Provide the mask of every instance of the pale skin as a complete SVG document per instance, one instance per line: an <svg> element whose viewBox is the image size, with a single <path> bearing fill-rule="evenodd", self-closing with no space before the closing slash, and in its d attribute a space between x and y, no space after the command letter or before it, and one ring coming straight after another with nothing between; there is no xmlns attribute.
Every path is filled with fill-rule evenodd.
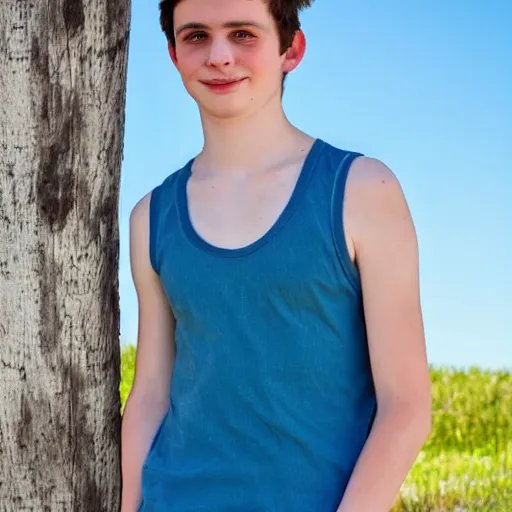
<svg viewBox="0 0 512 512"><path fill-rule="evenodd" d="M352 257L358 268L361 277L370 356L377 397L378 409L373 428L356 465L338 512L388 511L393 504L403 481L430 432L431 424L431 390L419 293L419 262L416 232L408 206L397 178L382 162L362 156L354 162L348 177L344 217L347 228L346 236Z"/></svg>
<svg viewBox="0 0 512 512"><path fill-rule="evenodd" d="M176 36L176 49L169 44L169 52L187 90L198 103L205 141L203 151L197 156L187 191L191 219L198 233L211 244L227 248L242 247L261 237L273 224L289 199L305 156L315 139L290 124L282 109L280 84L283 71L291 72L298 66L305 52L305 36L298 31L290 50L279 56L277 30L263 0L183 0L174 11L175 33L190 22L206 25L204 29L184 29ZM372 430L358 461L337 512L385 512L391 507L408 472L430 432L431 420L430 384L419 295L418 248L414 224L398 179L386 165L374 158L360 157L353 164L348 177L343 216L346 243L351 257L360 272L372 370L377 393L378 411ZM140 503L140 472L152 438L169 405L169 391L175 352L174 337L175 319L158 277L150 267L148 249L148 193L135 205L130 218L130 251L133 277L139 300L139 327L135 382L127 402L123 421L122 454L123 476L122 512L134 512ZM200 80L220 77L246 78L233 93L220 95L207 89ZM225 27L226 22L250 21L258 26Z"/></svg>

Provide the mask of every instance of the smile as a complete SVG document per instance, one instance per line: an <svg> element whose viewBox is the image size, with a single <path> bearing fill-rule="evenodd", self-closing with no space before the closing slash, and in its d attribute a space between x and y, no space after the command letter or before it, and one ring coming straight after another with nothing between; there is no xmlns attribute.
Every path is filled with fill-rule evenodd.
<svg viewBox="0 0 512 512"><path fill-rule="evenodd" d="M203 84L212 90L217 91L226 91L236 86L246 80L246 77L240 79L226 80L200 81Z"/></svg>

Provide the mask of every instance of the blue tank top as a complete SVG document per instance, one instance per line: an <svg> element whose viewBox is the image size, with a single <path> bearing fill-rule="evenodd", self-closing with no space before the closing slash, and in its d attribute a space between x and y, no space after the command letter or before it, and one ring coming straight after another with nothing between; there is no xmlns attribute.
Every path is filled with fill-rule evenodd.
<svg viewBox="0 0 512 512"><path fill-rule="evenodd" d="M351 163L361 153L347 152L316 138L306 158L288 203L270 230L254 243L239 249L216 248L198 235L191 222L187 204L187 181L191 175L192 159L153 190L150 203L150 262L160 278L176 318L176 358L171 381L171 404L153 439L142 470L142 503L139 510L146 512L334 512L340 502L353 469L372 426L376 410L376 397L370 364L359 274L350 258L345 241L342 210L346 179Z"/></svg>

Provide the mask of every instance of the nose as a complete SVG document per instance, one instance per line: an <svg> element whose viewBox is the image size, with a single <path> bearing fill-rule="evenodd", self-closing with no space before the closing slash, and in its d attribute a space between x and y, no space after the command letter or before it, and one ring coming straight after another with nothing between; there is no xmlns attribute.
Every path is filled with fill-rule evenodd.
<svg viewBox="0 0 512 512"><path fill-rule="evenodd" d="M223 38L219 37L212 40L210 48L210 52L208 58L208 65L213 66L219 67L223 67L234 63L234 58L231 46L228 41Z"/></svg>

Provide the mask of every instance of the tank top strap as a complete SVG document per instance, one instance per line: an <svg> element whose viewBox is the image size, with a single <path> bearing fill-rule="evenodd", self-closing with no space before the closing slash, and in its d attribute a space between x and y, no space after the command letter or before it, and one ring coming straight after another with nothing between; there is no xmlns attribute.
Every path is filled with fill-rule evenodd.
<svg viewBox="0 0 512 512"><path fill-rule="evenodd" d="M157 185L151 192L149 211L149 248L150 262L153 269L158 275L160 272L160 251L162 233L168 232L168 227L170 220L177 217L176 184L177 178L179 174L186 166L168 175L159 185Z"/></svg>
<svg viewBox="0 0 512 512"><path fill-rule="evenodd" d="M340 162L335 169L333 180L332 193L330 205L332 234L336 251L340 262L346 273L354 289L359 292L361 284L358 271L351 259L348 250L346 242L343 216L346 188L346 183L353 161L360 156L364 156L362 153L350 151L339 151Z"/></svg>

